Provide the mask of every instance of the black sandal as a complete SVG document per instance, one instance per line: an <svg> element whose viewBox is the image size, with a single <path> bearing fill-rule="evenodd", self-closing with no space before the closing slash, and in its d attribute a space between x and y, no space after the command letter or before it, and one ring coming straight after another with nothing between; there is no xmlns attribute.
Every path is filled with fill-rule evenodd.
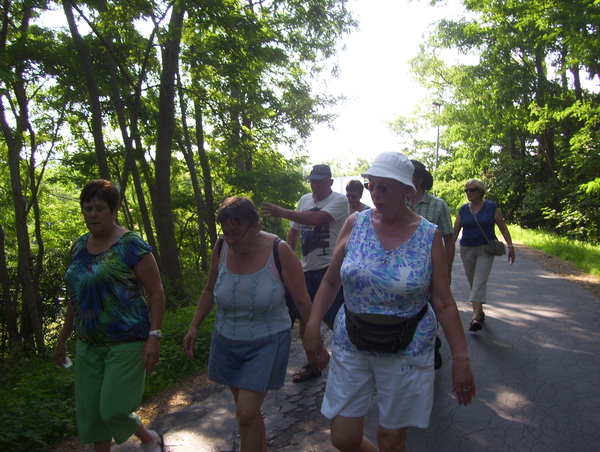
<svg viewBox="0 0 600 452"><path fill-rule="evenodd" d="M482 311L481 310L480 318L480 320L479 318L480 323L484 323L486 321L485 317L485 313Z"/></svg>
<svg viewBox="0 0 600 452"><path fill-rule="evenodd" d="M481 330L482 329L482 325L480 321L476 319L472 319L470 323L469 330L469 331L476 332Z"/></svg>

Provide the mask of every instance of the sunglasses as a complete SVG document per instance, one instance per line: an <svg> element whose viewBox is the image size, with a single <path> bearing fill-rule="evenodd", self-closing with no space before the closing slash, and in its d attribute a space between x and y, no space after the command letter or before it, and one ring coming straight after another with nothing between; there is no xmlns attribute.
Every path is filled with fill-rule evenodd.
<svg viewBox="0 0 600 452"><path fill-rule="evenodd" d="M368 182L364 183L365 190L366 189L371 192L377 189L380 193L384 193L388 191L388 186L383 184L379 184L375 185L375 184L371 182Z"/></svg>
<svg viewBox="0 0 600 452"><path fill-rule="evenodd" d="M465 193L469 193L469 192L471 193L479 191L479 189L477 188L468 188L464 190Z"/></svg>

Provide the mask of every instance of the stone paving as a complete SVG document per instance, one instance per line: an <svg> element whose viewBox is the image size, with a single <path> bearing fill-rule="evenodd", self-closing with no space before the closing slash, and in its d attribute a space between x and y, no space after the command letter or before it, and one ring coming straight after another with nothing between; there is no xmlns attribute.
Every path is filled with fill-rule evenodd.
<svg viewBox="0 0 600 452"><path fill-rule="evenodd" d="M600 300L582 288L545 270L533 260L521 256L517 247L517 262L510 267L503 256L496 258L488 286L488 304L485 308L486 322L483 330L477 333L465 331L477 387L477 397L469 407L459 407L451 391L451 368L448 346L441 333L444 364L436 373L435 396L430 428L425 429L409 428L407 446L408 452L464 452L479 451L502 452L591 452L600 450ZM327 372L319 378L298 384L291 383L291 375L304 364L304 356L295 331L287 382L283 389L268 394L263 406L270 452L315 451L332 452L327 421L319 412ZM234 403L230 392L224 388L197 404L171 412L152 426L164 432L167 452L229 452L238 450ZM454 265L452 287L465 329L471 317L467 284L458 255ZM373 403L365 421L365 434L374 441L378 414ZM138 450L136 442L131 440L120 446L113 446L112 451L132 452ZM330 344L329 332L324 328L325 337Z"/></svg>

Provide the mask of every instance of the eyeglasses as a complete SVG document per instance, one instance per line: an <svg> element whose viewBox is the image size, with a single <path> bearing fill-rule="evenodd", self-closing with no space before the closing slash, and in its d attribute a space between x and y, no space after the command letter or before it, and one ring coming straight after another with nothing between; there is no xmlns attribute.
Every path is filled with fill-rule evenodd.
<svg viewBox="0 0 600 452"><path fill-rule="evenodd" d="M388 186L383 184L379 184L375 185L375 184L371 182L368 182L364 183L365 190L366 189L371 192L377 189L380 193L384 193L388 191Z"/></svg>
<svg viewBox="0 0 600 452"><path fill-rule="evenodd" d="M221 234L222 237L227 240L239 240L243 239L246 234L250 228L251 228L252 224L249 224L245 231L241 234L229 234L225 233Z"/></svg>
<svg viewBox="0 0 600 452"><path fill-rule="evenodd" d="M471 192L471 193L479 191L479 189L477 188L467 188L463 191L466 193Z"/></svg>
<svg viewBox="0 0 600 452"><path fill-rule="evenodd" d="M355 199L357 198L357 195L351 194L346 194L347 199L348 198Z"/></svg>

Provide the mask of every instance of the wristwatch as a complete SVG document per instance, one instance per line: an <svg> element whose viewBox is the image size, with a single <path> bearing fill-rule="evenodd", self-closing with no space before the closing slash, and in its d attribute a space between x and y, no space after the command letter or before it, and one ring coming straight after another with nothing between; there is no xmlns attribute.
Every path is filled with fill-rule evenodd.
<svg viewBox="0 0 600 452"><path fill-rule="evenodd" d="M149 335L153 335L160 339L161 337L162 339L162 334L161 330L153 330L148 333Z"/></svg>

